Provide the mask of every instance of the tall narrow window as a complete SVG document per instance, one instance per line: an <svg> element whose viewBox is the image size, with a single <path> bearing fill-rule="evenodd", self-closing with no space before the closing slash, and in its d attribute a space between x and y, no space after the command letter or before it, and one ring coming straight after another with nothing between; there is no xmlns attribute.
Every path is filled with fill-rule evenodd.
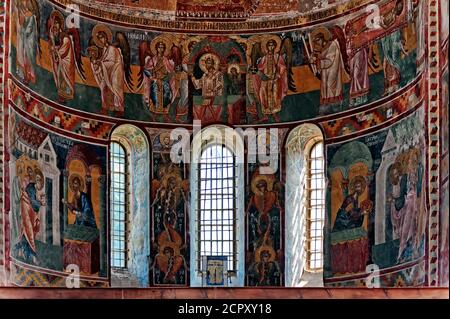
<svg viewBox="0 0 450 319"><path fill-rule="evenodd" d="M111 267L124 268L127 266L127 238L128 218L127 213L129 209L128 204L128 168L127 153L124 147L120 144L112 141L110 151L110 161L111 185L110 192L111 228Z"/></svg>
<svg viewBox="0 0 450 319"><path fill-rule="evenodd" d="M323 235L325 204L325 182L324 169L323 146L323 142L321 141L315 144L311 149L307 165L308 170L306 188L307 186L307 236L306 255L307 263L306 268L308 271L317 272L322 270L323 266Z"/></svg>
<svg viewBox="0 0 450 319"><path fill-rule="evenodd" d="M199 186L198 189L198 239L198 269L202 269L201 264L204 256L227 256L228 266L228 271L232 272L236 271L237 258L236 257L236 197L236 164L235 155L227 148L223 145L216 144L207 147L202 151L199 164L198 177Z"/></svg>

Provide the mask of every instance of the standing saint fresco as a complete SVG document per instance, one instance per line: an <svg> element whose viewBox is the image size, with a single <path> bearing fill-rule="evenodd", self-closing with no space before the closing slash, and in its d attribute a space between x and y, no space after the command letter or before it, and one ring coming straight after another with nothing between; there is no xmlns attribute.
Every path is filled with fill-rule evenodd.
<svg viewBox="0 0 450 319"><path fill-rule="evenodd" d="M18 164L17 169L18 179L13 187L16 193L12 196L18 199L16 207L20 209L20 216L17 229L19 237L18 242L15 247L18 252L18 257L34 264L38 265L36 242L36 237L40 229L40 225L39 212L41 207L46 205L45 196L42 192L44 184L44 177L40 168L37 164L33 164L31 160L26 158Z"/></svg>
<svg viewBox="0 0 450 319"><path fill-rule="evenodd" d="M346 57L346 49L342 43L342 34L339 32L334 32L334 34L328 29L324 27L318 27L312 31L311 36L313 53L309 61L320 76L321 85L320 92L320 107L319 112L323 114L335 111L339 111L344 98L343 93L343 78L346 68L344 57ZM333 30L340 30L336 28Z"/></svg>
<svg viewBox="0 0 450 319"><path fill-rule="evenodd" d="M47 30L50 41L50 47L53 77L57 88L58 98L58 102L64 102L74 98L75 88L75 70L77 70L83 80L85 79L81 58L81 47L79 30L75 28L65 29L65 20L63 16L59 11L55 10L51 14L47 22Z"/></svg>
<svg viewBox="0 0 450 319"><path fill-rule="evenodd" d="M263 37L261 41L254 44L251 51L252 68L251 66L253 88L257 101L259 102L264 120L269 115L276 117L276 114L280 112L282 108L282 102L289 90L296 91L292 75L292 42L290 38L285 38L282 40L276 36L272 35Z"/></svg>
<svg viewBox="0 0 450 319"><path fill-rule="evenodd" d="M125 110L124 90L126 85L130 88L132 85L130 62L130 49L128 41L125 35L121 32L116 32L115 37L115 42L113 42L113 36L110 28L102 24L98 24L93 29L90 44L92 43L88 49L91 65L95 80L99 87L101 92L102 108L102 113L114 112L118 115L123 115Z"/></svg>
<svg viewBox="0 0 450 319"><path fill-rule="evenodd" d="M15 11L16 15L17 44L16 51L16 61L17 73L26 85L30 82L32 83L36 83L36 59L38 54L40 54L40 13L39 6L36 0L24 0L20 1L16 1Z"/></svg>

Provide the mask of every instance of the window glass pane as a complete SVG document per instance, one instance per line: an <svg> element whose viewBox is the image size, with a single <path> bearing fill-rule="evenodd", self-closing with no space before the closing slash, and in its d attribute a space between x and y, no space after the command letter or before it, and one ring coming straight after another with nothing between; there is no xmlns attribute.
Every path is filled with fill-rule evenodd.
<svg viewBox="0 0 450 319"><path fill-rule="evenodd" d="M125 148L117 142L112 142L110 150L110 162L111 180L110 197L111 219L111 229L112 233L111 240L111 267L126 267L126 244L127 240L126 236L127 222L127 204L126 199L127 189L126 183L128 176L128 172Z"/></svg>
<svg viewBox="0 0 450 319"><path fill-rule="evenodd" d="M309 183L307 197L307 204L309 212L307 221L308 237L308 242L306 255L308 259L307 262L309 270L314 271L318 271L322 270L323 260L322 248L323 244L323 230L325 202L325 193L324 189L325 185L324 166L323 150L324 152L323 142L319 142L312 147L310 154L307 176Z"/></svg>
<svg viewBox="0 0 450 319"><path fill-rule="evenodd" d="M199 172L198 175L200 180L199 189L198 204L199 228L200 236L198 266L200 268L202 257L208 255L228 257L228 270L232 271L236 270L236 253L234 249L236 240L234 232L235 227L234 210L236 192L235 159L234 154L222 145L214 145L208 147L202 152L198 168Z"/></svg>

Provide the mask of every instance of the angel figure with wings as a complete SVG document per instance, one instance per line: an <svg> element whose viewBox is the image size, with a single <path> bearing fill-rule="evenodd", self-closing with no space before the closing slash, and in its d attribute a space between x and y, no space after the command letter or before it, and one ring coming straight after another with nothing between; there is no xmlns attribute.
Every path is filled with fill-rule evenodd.
<svg viewBox="0 0 450 319"><path fill-rule="evenodd" d="M15 10L16 18L17 41L16 50L16 67L18 76L23 80L24 84L28 84L29 82L36 83L36 75L35 71L37 54L41 54L40 39L40 13L39 6L36 0L22 0L16 2Z"/></svg>
<svg viewBox="0 0 450 319"><path fill-rule="evenodd" d="M113 37L111 29L102 24L97 24L93 29L89 47L88 50L91 63L91 67L96 81L101 91L102 107L102 113L106 114L110 111L115 112L119 116L124 114L124 89L126 84L132 92L132 74L130 60L130 47L126 36L121 32L115 32L115 42L113 42Z"/></svg>
<svg viewBox="0 0 450 319"><path fill-rule="evenodd" d="M288 36L282 40L277 36L273 35L263 36L262 41L254 44L251 51L251 58L252 64L251 68L254 93L261 107L265 120L269 114L274 116L282 110L282 102L289 90L295 92L296 90L293 78L292 69L292 41Z"/></svg>
<svg viewBox="0 0 450 319"><path fill-rule="evenodd" d="M65 20L61 12L54 10L51 14L47 21L47 30L50 41L50 53L52 65L52 70L54 79L57 89L58 97L58 101L63 103L63 102L74 99L75 83L75 69L77 70L81 78L85 81L85 77L81 57L81 47L80 34L78 28L70 28L65 31Z"/></svg>
<svg viewBox="0 0 450 319"><path fill-rule="evenodd" d="M139 86L143 85L144 89L144 102L149 107L150 111L159 114L168 114L170 107L178 95L179 85L176 76L181 67L182 57L180 48L167 36L161 35L151 41L142 41L139 46L139 55L141 67L139 75Z"/></svg>

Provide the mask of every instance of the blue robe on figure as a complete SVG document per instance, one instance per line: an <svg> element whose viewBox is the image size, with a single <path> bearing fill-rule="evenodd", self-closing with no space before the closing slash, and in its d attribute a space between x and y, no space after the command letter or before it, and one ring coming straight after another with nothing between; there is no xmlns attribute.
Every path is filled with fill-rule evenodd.
<svg viewBox="0 0 450 319"><path fill-rule="evenodd" d="M333 232L356 228L361 227L364 219L364 214L363 216L360 206L359 208L358 197L353 194L346 197L338 212L333 229ZM348 213L345 209L352 203L352 208Z"/></svg>
<svg viewBox="0 0 450 319"><path fill-rule="evenodd" d="M93 207L92 202L90 198L85 192L81 192L80 197L76 199L76 211L80 212L81 214L76 216L76 219L74 224L84 226L95 228L97 228L95 218L93 211Z"/></svg>

